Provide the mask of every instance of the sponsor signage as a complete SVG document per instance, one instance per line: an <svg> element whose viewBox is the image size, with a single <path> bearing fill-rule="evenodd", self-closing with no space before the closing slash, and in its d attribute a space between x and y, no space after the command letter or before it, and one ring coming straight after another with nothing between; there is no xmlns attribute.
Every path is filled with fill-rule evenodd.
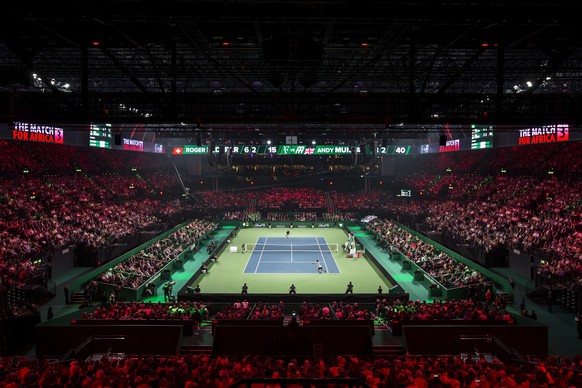
<svg viewBox="0 0 582 388"><path fill-rule="evenodd" d="M53 126L21 122L14 122L12 130L12 139L16 140L58 144L64 144L64 132L63 128Z"/></svg>

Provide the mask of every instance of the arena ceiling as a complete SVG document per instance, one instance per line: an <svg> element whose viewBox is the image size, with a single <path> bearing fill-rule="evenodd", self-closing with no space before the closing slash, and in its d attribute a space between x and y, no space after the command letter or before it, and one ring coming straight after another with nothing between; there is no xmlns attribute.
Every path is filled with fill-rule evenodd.
<svg viewBox="0 0 582 388"><path fill-rule="evenodd" d="M29 120L58 123L108 122L113 123L139 123L152 130L174 135L211 127L239 133L262 131L296 132L330 130L335 133L392 131L426 131L443 124L492 123L511 125L561 121L576 125L582 111L582 34L580 30L581 3L524 1L501 2L449 1L440 2L384 1L193 1L175 0L157 1L107 0L36 2L25 0L3 5L0 30L0 121Z"/></svg>

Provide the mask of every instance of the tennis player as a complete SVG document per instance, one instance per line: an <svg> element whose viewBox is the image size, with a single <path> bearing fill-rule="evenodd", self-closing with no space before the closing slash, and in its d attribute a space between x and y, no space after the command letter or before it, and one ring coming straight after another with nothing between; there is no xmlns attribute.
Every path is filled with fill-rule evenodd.
<svg viewBox="0 0 582 388"><path fill-rule="evenodd" d="M318 268L318 273L326 272L327 274L327 272L323 267L321 263L322 262L318 262L320 261L316 259L313 263L314 264L316 264Z"/></svg>

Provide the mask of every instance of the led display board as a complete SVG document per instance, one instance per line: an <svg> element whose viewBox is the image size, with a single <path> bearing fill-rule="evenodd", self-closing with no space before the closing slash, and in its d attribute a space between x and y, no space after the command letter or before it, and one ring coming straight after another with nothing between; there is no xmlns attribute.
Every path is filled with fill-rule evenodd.
<svg viewBox="0 0 582 388"><path fill-rule="evenodd" d="M112 131L111 124L90 124L89 141L89 146L93 147L102 148L112 148L113 139L113 135Z"/></svg>
<svg viewBox="0 0 582 388"><path fill-rule="evenodd" d="M471 127L471 150L493 148L493 126L481 125L477 125L473 124Z"/></svg>
<svg viewBox="0 0 582 388"><path fill-rule="evenodd" d="M64 144L64 132L63 128L54 126L23 122L14 122L12 129L12 139L16 140L57 144Z"/></svg>

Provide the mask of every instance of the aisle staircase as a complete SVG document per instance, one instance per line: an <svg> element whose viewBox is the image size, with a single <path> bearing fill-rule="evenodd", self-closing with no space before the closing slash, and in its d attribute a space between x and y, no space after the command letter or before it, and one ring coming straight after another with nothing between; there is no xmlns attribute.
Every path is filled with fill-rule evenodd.
<svg viewBox="0 0 582 388"><path fill-rule="evenodd" d="M401 343L384 343L380 344L373 344L373 353L374 357L399 357L405 355L406 351L404 345ZM375 319L375 323L374 328L375 332L374 336L382 336L391 337L392 335L391 330L388 324L379 319Z"/></svg>
<svg viewBox="0 0 582 388"><path fill-rule="evenodd" d="M335 205L333 200L329 192L325 192L326 202L327 212L331 213L335 213L336 211Z"/></svg>
<svg viewBox="0 0 582 388"><path fill-rule="evenodd" d="M507 304L513 304L514 301L513 298L510 293L501 291L497 291L496 294L496 296L498 296L502 298L505 302Z"/></svg>
<svg viewBox="0 0 582 388"><path fill-rule="evenodd" d="M405 355L406 353L404 346L400 344L388 344L384 345L373 345L373 353L374 357L380 357L384 358L389 357L400 357Z"/></svg>
<svg viewBox="0 0 582 388"><path fill-rule="evenodd" d="M193 355L211 355L212 353L212 345L204 344L186 344L182 346L180 354Z"/></svg>
<svg viewBox="0 0 582 388"><path fill-rule="evenodd" d="M76 291L78 292L73 292L70 296L70 304L84 304L82 303L86 300L85 299L83 291Z"/></svg>

